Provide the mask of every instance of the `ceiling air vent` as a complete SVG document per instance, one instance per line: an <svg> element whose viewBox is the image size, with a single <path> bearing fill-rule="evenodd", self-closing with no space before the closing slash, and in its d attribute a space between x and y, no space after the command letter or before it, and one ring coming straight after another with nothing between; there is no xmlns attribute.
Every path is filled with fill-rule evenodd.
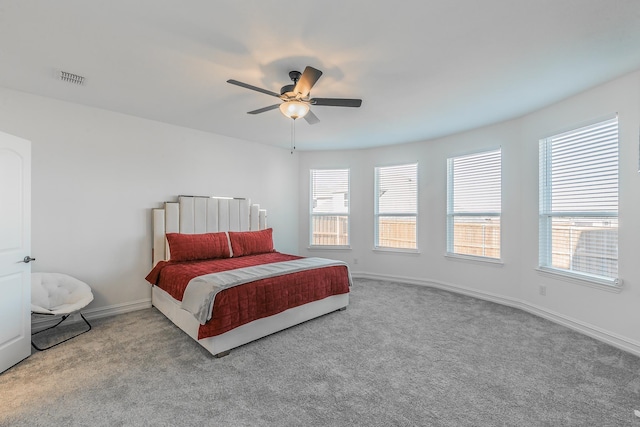
<svg viewBox="0 0 640 427"><path fill-rule="evenodd" d="M59 71L59 79L63 81L64 82L66 82L78 85L83 85L85 81L85 77L75 74L64 71Z"/></svg>

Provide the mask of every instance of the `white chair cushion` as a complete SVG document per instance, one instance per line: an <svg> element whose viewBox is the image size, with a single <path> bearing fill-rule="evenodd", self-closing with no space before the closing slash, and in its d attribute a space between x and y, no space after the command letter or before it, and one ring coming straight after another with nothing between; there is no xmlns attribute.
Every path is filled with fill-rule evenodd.
<svg viewBox="0 0 640 427"><path fill-rule="evenodd" d="M68 314L81 309L88 305L93 299L93 295L90 287L85 283L75 278L65 274L59 273L31 273L32 283L31 311L36 313L51 314Z"/></svg>

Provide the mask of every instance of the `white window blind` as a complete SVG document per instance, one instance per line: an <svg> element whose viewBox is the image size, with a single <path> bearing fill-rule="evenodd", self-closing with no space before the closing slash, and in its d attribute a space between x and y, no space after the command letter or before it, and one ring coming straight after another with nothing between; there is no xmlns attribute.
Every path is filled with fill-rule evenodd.
<svg viewBox="0 0 640 427"><path fill-rule="evenodd" d="M501 149L472 154L448 159L447 212L447 252L453 254L501 259Z"/></svg>
<svg viewBox="0 0 640 427"><path fill-rule="evenodd" d="M312 169L310 173L311 191L310 224L310 245L315 246L349 246L349 169Z"/></svg>
<svg viewBox="0 0 640 427"><path fill-rule="evenodd" d="M618 275L618 122L617 116L607 120L547 138L540 141L540 193L539 262L541 268L556 270L607 284L616 284Z"/></svg>
<svg viewBox="0 0 640 427"><path fill-rule="evenodd" d="M374 244L376 248L417 249L417 200L418 196L417 187L417 163L375 168L375 217Z"/></svg>

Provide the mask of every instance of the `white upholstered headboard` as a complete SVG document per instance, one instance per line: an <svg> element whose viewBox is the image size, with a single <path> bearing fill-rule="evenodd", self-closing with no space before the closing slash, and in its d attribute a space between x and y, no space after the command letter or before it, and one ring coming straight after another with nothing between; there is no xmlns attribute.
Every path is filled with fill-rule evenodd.
<svg viewBox="0 0 640 427"><path fill-rule="evenodd" d="M160 261L169 259L169 251L166 239L166 233L182 233L189 234L225 231L241 231L260 230L266 228L266 210L260 208L258 204L251 204L249 199L239 198L192 196L178 196L178 202L165 202L164 207L152 210L153 243L152 255L153 267Z"/></svg>

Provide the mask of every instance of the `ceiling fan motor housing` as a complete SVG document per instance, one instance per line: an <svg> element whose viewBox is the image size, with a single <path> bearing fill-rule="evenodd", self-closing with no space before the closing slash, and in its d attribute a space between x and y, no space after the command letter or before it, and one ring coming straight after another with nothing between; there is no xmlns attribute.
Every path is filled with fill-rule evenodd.
<svg viewBox="0 0 640 427"><path fill-rule="evenodd" d="M291 85L286 85L281 88L281 95L285 95L285 94L289 93L293 94L293 91L295 87L295 84L289 84Z"/></svg>
<svg viewBox="0 0 640 427"><path fill-rule="evenodd" d="M281 95L285 95L286 94L290 96L295 96L294 91L294 89L297 83L300 79L302 75L302 73L298 71L290 71L289 74L290 79L293 81L293 84L286 85L281 88Z"/></svg>

